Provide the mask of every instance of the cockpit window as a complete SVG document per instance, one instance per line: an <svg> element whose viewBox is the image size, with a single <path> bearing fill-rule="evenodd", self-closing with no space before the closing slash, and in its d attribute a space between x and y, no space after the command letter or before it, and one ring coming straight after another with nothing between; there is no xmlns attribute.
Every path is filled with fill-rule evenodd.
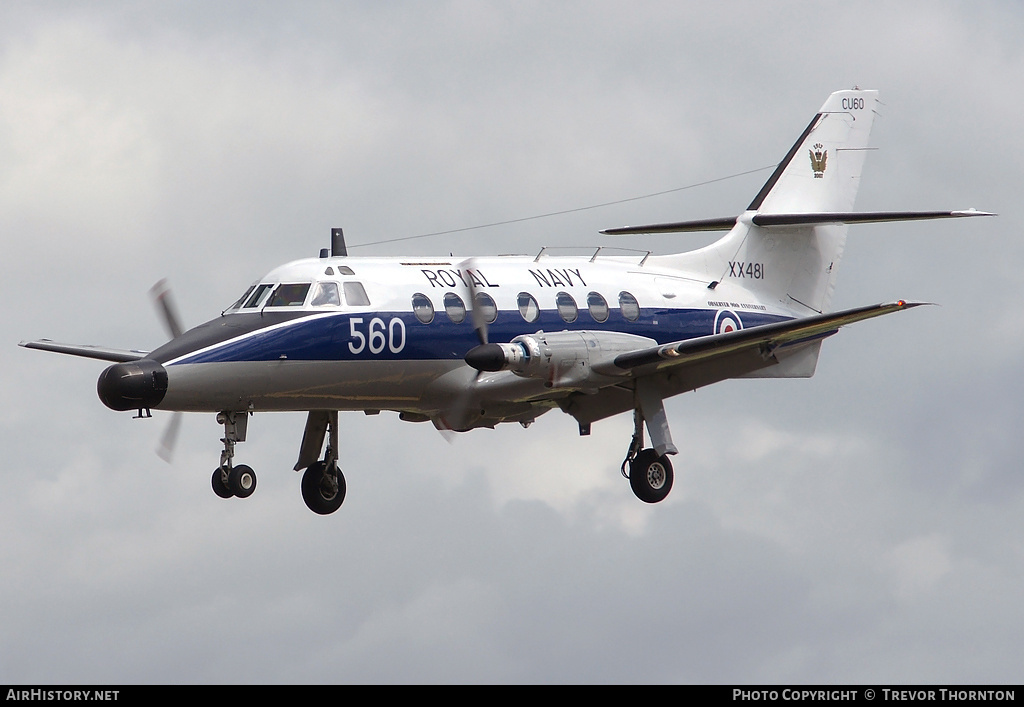
<svg viewBox="0 0 1024 707"><path fill-rule="evenodd" d="M304 303L307 294L311 286L310 283L282 283L276 289L268 305L269 307L300 306Z"/></svg>
<svg viewBox="0 0 1024 707"><path fill-rule="evenodd" d="M243 308L252 308L261 306L269 295L273 287L271 284L260 284L252 292L245 304Z"/></svg>
<svg viewBox="0 0 1024 707"><path fill-rule="evenodd" d="M234 310L240 308L245 300L247 299L254 289L255 289L256 285L254 284L247 289L244 294L229 307L224 311Z"/></svg>
<svg viewBox="0 0 1024 707"><path fill-rule="evenodd" d="M333 282L322 282L318 283L311 301L311 306L340 306L341 302L339 289L337 283Z"/></svg>
<svg viewBox="0 0 1024 707"><path fill-rule="evenodd" d="M369 299L362 284L358 282L350 281L343 283L345 297L346 301L349 306L368 306L370 303Z"/></svg>

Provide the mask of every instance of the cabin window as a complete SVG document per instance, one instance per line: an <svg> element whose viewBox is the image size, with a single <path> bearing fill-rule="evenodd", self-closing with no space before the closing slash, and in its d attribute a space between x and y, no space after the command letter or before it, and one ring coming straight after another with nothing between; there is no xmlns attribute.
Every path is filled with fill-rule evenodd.
<svg viewBox="0 0 1024 707"><path fill-rule="evenodd" d="M311 285L310 283L282 283L275 289L274 293L269 302L268 307L283 307L302 306L305 300Z"/></svg>
<svg viewBox="0 0 1024 707"><path fill-rule="evenodd" d="M619 293L619 302L620 310L624 318L630 321L636 321L640 315L640 307L635 297L629 293L624 291Z"/></svg>
<svg viewBox="0 0 1024 707"><path fill-rule="evenodd" d="M591 316L596 322L601 323L607 321L609 314L609 310L608 305L604 297L600 294L596 292L589 292L587 299L588 309Z"/></svg>
<svg viewBox="0 0 1024 707"><path fill-rule="evenodd" d="M474 306L478 311L482 320L489 324L495 322L497 315L497 307L492 297L484 292L477 292L474 296Z"/></svg>
<svg viewBox="0 0 1024 707"><path fill-rule="evenodd" d="M350 267L342 265L338 265L336 268L338 275L355 275L354 271Z"/></svg>
<svg viewBox="0 0 1024 707"><path fill-rule="evenodd" d="M261 306L265 302L273 287L273 284L261 284L254 289L245 304L243 308L253 308Z"/></svg>
<svg viewBox="0 0 1024 707"><path fill-rule="evenodd" d="M456 294L452 292L447 292L444 297L444 305L446 313L451 321L457 324L463 322L466 316L466 309L463 300Z"/></svg>
<svg viewBox="0 0 1024 707"><path fill-rule="evenodd" d="M577 319L578 313L578 308L576 302L568 292L559 292L556 296L555 301L557 310L562 319L567 323L572 323Z"/></svg>
<svg viewBox="0 0 1024 707"><path fill-rule="evenodd" d="M425 295L421 293L415 293L412 298L412 306L414 314L419 321L424 324L429 324L433 320L434 314L434 309L431 300Z"/></svg>
<svg viewBox="0 0 1024 707"><path fill-rule="evenodd" d="M341 300L338 285L334 282L322 282L317 284L311 303L312 306L341 306Z"/></svg>
<svg viewBox="0 0 1024 707"><path fill-rule="evenodd" d="M370 302L362 283L350 281L343 284L345 297L346 301L349 306L368 306ZM343 269L339 267L339 272Z"/></svg>
<svg viewBox="0 0 1024 707"><path fill-rule="evenodd" d="M524 292L518 293L517 302L519 311L523 319L527 322L532 323L538 320L540 312L536 299L531 294Z"/></svg>

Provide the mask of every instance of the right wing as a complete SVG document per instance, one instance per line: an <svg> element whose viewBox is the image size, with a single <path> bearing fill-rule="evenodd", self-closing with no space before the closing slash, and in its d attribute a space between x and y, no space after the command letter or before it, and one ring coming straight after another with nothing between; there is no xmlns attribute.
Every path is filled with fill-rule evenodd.
<svg viewBox="0 0 1024 707"><path fill-rule="evenodd" d="M759 348L766 359L778 348L811 341L833 335L841 326L925 304L900 300L896 302L868 306L832 313L791 320L675 342L619 355L613 362L616 367L630 371L633 377L642 377L670 367L683 366L739 352L743 350Z"/></svg>

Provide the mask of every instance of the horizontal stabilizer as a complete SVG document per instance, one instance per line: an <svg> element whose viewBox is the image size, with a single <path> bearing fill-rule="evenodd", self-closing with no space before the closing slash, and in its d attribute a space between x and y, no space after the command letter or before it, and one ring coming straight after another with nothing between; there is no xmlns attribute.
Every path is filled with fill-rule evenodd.
<svg viewBox="0 0 1024 707"><path fill-rule="evenodd" d="M966 210L944 211L868 212L830 212L775 214L764 214L758 213L752 216L751 220L754 225L765 227L775 227L801 225L874 223L970 217L979 216L995 216L991 213L970 209ZM607 229L600 232L606 235L624 235L687 232L726 231L731 229L737 221L735 217L720 218Z"/></svg>
<svg viewBox="0 0 1024 707"><path fill-rule="evenodd" d="M896 302L866 306L834 313L819 315L680 341L620 355L613 361L616 366L623 369L631 369L654 364L659 368L690 363L700 360L730 354L743 349L761 347L769 354L778 347L811 341L829 336L845 325L925 304L921 302L914 303L901 300Z"/></svg>
<svg viewBox="0 0 1024 707"><path fill-rule="evenodd" d="M148 352L116 349L89 345L78 345L64 344L45 339L23 342L18 345L26 348L42 350L119 363L139 360L145 357Z"/></svg>
<svg viewBox="0 0 1024 707"><path fill-rule="evenodd" d="M601 230L600 233L606 235L623 235L688 232L730 231L737 221L737 217L717 218L638 226L624 227Z"/></svg>

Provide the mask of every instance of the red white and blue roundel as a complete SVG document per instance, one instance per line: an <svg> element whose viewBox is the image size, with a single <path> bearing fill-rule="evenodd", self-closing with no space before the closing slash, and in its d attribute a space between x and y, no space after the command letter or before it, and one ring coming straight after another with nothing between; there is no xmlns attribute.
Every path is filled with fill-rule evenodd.
<svg viewBox="0 0 1024 707"><path fill-rule="evenodd" d="M716 314L715 318L714 331L715 334L721 334L740 330L744 327L739 317L735 312L728 310L719 310Z"/></svg>

